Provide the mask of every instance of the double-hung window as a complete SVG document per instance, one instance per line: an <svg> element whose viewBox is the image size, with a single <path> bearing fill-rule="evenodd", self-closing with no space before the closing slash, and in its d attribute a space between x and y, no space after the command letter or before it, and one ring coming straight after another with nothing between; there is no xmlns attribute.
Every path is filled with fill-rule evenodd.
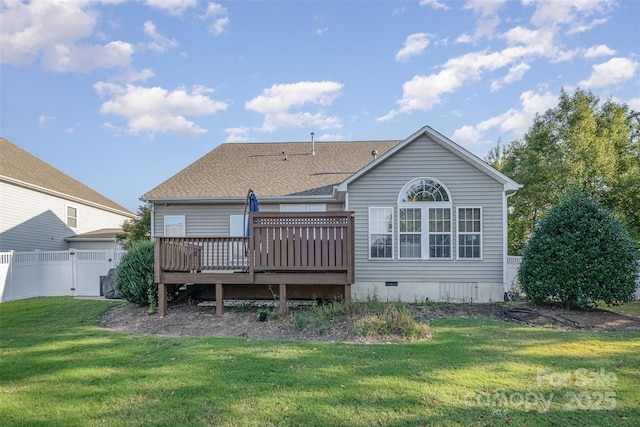
<svg viewBox="0 0 640 427"><path fill-rule="evenodd" d="M393 258L393 207L369 207L369 257L372 259L389 259Z"/></svg>
<svg viewBox="0 0 640 427"><path fill-rule="evenodd" d="M457 238L458 244L458 258L463 259L482 259L482 212L480 207L459 207L457 217L458 221L458 234Z"/></svg>
<svg viewBox="0 0 640 427"><path fill-rule="evenodd" d="M164 237L186 237L186 220L185 215L164 215Z"/></svg>
<svg viewBox="0 0 640 427"><path fill-rule="evenodd" d="M435 179L427 178L418 178L405 185L400 194L398 200L399 257L407 259L452 259L452 236L451 215L452 203L448 192L444 185Z"/></svg>
<svg viewBox="0 0 640 427"><path fill-rule="evenodd" d="M77 208L73 206L67 205L66 208L66 223L68 227L73 228L77 228L78 226L78 210Z"/></svg>

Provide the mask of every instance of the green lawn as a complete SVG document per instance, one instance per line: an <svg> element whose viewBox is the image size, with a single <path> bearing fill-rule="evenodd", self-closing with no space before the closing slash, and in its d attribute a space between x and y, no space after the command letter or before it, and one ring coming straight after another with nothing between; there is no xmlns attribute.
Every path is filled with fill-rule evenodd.
<svg viewBox="0 0 640 427"><path fill-rule="evenodd" d="M605 306L602 308L619 313L633 316L640 317L640 301L636 301L628 303L618 306Z"/></svg>
<svg viewBox="0 0 640 427"><path fill-rule="evenodd" d="M69 298L41 298L0 304L0 424L11 426L169 426L173 425L258 426L286 425L301 426L403 426L426 425L460 426L491 425L526 426L568 425L589 426L632 426L640 420L640 333L567 331L530 327L479 319L443 319L432 322L432 340L408 344L355 344L210 338L169 338L127 335L101 330L95 320L114 303L103 301L80 301Z"/></svg>

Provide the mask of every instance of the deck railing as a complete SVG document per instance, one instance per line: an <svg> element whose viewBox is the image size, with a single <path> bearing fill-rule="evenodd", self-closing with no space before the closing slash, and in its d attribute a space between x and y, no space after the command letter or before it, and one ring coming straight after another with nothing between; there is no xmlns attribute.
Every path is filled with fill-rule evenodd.
<svg viewBox="0 0 640 427"><path fill-rule="evenodd" d="M200 272L204 270L248 270L248 259L246 255L249 241L249 237L187 237L183 238L173 237L159 237L156 244L159 251L159 260L162 271L181 272Z"/></svg>
<svg viewBox="0 0 640 427"><path fill-rule="evenodd" d="M256 271L263 270L292 271L341 271L348 270L351 264L353 238L352 233L352 217L350 213L340 212L326 212L321 214L317 213L255 213L250 218L251 230L250 245L254 258L249 266Z"/></svg>
<svg viewBox="0 0 640 427"><path fill-rule="evenodd" d="M249 218L250 237L161 237L156 239L156 265L162 272L199 272L228 270L237 271L247 271L251 273L270 271L283 272L346 272L353 277L353 214L349 212L314 212L312 213L250 213Z"/></svg>

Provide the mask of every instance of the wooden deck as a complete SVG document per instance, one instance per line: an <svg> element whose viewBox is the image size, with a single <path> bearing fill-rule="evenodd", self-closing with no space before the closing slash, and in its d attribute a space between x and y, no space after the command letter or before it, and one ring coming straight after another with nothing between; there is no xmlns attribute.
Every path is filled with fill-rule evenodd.
<svg viewBox="0 0 640 427"><path fill-rule="evenodd" d="M188 284L215 285L217 313L222 315L225 285L279 285L280 311L286 311L286 299L287 285L344 285L344 299L350 299L350 286L354 281L354 212L316 212L312 213L250 213L249 218L249 237L160 237L155 239L155 280L158 284L159 314L164 317L167 311L167 284Z"/></svg>

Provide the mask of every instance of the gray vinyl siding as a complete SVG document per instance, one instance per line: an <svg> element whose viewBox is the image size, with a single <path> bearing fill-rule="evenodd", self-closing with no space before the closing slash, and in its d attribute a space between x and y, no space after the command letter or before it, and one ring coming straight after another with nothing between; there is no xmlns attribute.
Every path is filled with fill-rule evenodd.
<svg viewBox="0 0 640 427"><path fill-rule="evenodd" d="M121 226L127 217L76 202L70 202L64 199L0 181L0 251L63 250L68 249L69 245L65 238L104 228L117 228ZM77 227L71 228L66 225L66 205L77 207Z"/></svg>
<svg viewBox="0 0 640 427"><path fill-rule="evenodd" d="M160 203L154 205L154 213L153 236L158 237L163 236L164 230L164 215L185 215L186 225L186 237L221 237L230 235L230 215L243 215L245 208L244 202L235 204L171 204L166 206ZM260 212L279 212L281 203L265 203L259 201ZM327 211L338 211L343 210L343 205L338 203L327 204ZM300 204L300 202L295 202L292 204Z"/></svg>
<svg viewBox="0 0 640 427"><path fill-rule="evenodd" d="M356 181L349 185L349 210L355 211L355 282L379 282L392 281L418 283L427 282L458 282L503 283L503 236L502 232L503 218L503 185L438 144L424 136L409 145ZM398 259L397 198L404 185L418 177L429 177L439 180L449 191L452 201L452 249L453 259L441 260L408 260ZM394 207L394 260L369 259L368 224L368 207ZM482 207L483 243L481 260L457 259L457 207Z"/></svg>

